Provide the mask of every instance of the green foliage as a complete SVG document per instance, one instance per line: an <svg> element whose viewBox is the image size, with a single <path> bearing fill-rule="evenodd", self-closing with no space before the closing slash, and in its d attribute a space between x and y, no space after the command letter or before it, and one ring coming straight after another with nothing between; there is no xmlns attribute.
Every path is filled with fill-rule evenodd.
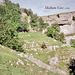
<svg viewBox="0 0 75 75"><path fill-rule="evenodd" d="M10 2L12 1L9 0L3 0L6 5Z"/></svg>
<svg viewBox="0 0 75 75"><path fill-rule="evenodd" d="M28 32L27 26L28 28L28 23L21 22L19 26L18 24L17 31L19 32L23 32L21 31L25 32Z"/></svg>
<svg viewBox="0 0 75 75"><path fill-rule="evenodd" d="M60 36L60 40L62 43L64 39L65 41L64 37L65 39L64 33L60 33L59 36Z"/></svg>
<svg viewBox="0 0 75 75"><path fill-rule="evenodd" d="M63 42L64 38L64 34L62 33L59 34L60 30L60 28L58 24L56 23L55 23L51 25L52 26L47 28L47 33L46 31L47 35L47 36L51 37L62 42Z"/></svg>
<svg viewBox="0 0 75 75"><path fill-rule="evenodd" d="M52 27L48 27L47 30L47 36L54 38L53 37L53 28Z"/></svg>
<svg viewBox="0 0 75 75"><path fill-rule="evenodd" d="M24 19L27 19L27 16L30 16L30 24L33 30L41 31L46 28L49 24L48 23L44 23L43 19L38 17L37 14L33 14L33 13L31 9L27 10L29 9L24 9L24 12L28 15L24 17L26 18Z"/></svg>
<svg viewBox="0 0 75 75"><path fill-rule="evenodd" d="M44 48L48 48L47 47L44 41L41 46L41 48L46 49Z"/></svg>
<svg viewBox="0 0 75 75"><path fill-rule="evenodd" d="M75 47L75 40L73 39L71 39L70 43L72 47Z"/></svg>
<svg viewBox="0 0 75 75"><path fill-rule="evenodd" d="M1 44L5 46L7 46L15 50L18 49L19 51L22 50L23 52L21 45L19 45L18 39L17 35L18 35L16 31L17 28L20 24L20 12L19 5L17 4L12 3L8 0L4 0L6 4L6 6L0 6L0 44Z"/></svg>
<svg viewBox="0 0 75 75"><path fill-rule="evenodd" d="M50 26L55 29L53 30L56 32L60 32L60 29L59 24L55 23Z"/></svg>
<svg viewBox="0 0 75 75"><path fill-rule="evenodd" d="M27 15L28 16L34 15L33 14L33 13L31 9L29 9L29 10L25 8L24 11Z"/></svg>
<svg viewBox="0 0 75 75"><path fill-rule="evenodd" d="M39 18L38 21L39 21L39 25L40 31L41 31L46 28L49 24L48 23L44 23L43 19L41 18Z"/></svg>
<svg viewBox="0 0 75 75"><path fill-rule="evenodd" d="M34 15L31 15L30 24L32 28L36 30L38 26L38 16L36 14L32 14Z"/></svg>
<svg viewBox="0 0 75 75"><path fill-rule="evenodd" d="M73 17L72 20L75 21L75 17Z"/></svg>
<svg viewBox="0 0 75 75"><path fill-rule="evenodd" d="M57 14L57 17L60 18L59 14Z"/></svg>
<svg viewBox="0 0 75 75"><path fill-rule="evenodd" d="M47 30L47 35L53 38L58 39L60 37L58 36L59 34L60 29L58 24L56 23L55 23L50 26L52 27L48 27Z"/></svg>

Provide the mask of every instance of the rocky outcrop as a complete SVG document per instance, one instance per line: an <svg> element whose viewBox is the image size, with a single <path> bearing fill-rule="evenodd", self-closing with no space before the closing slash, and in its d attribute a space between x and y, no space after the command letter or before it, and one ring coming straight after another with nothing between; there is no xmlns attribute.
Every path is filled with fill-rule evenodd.
<svg viewBox="0 0 75 75"><path fill-rule="evenodd" d="M71 39L75 39L75 35L73 36L69 36L65 37L66 41L66 44L70 44Z"/></svg>
<svg viewBox="0 0 75 75"><path fill-rule="evenodd" d="M28 14L24 13L24 9L22 8L21 8L21 21L24 21L25 16L28 16L26 15Z"/></svg>
<svg viewBox="0 0 75 75"><path fill-rule="evenodd" d="M58 14L46 16L42 16L41 18L43 19L45 23L49 23L49 26L51 26L51 24L56 23L58 23L60 27L60 32L62 32L66 35L75 33L75 20L73 20L73 17L75 17L75 11L73 12L71 12Z"/></svg>

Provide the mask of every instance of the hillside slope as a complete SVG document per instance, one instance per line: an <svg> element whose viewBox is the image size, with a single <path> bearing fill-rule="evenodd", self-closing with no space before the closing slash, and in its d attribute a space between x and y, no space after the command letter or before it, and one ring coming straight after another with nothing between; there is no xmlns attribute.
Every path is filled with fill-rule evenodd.
<svg viewBox="0 0 75 75"><path fill-rule="evenodd" d="M24 41L24 43L23 47L26 53L25 54L20 52L17 52L1 45L0 46L0 74L3 75L64 75L61 73L65 73L63 74L66 75L66 73L70 73L69 72L67 64L69 63L70 59L70 58L74 58L75 56L75 48L72 48L64 45L58 41L57 41L52 38L48 37L44 34L38 33L40 32L26 33L22 33L22 32L18 34L20 39L20 41ZM41 46L44 41L47 47L46 49L41 48ZM56 68L54 71L54 69L52 70L46 67L50 67L48 66L52 66ZM43 64L43 68L42 66ZM28 56L30 57L27 57ZM57 70L59 71L56 71Z"/></svg>
<svg viewBox="0 0 75 75"><path fill-rule="evenodd" d="M54 73L53 73L47 70L40 67L28 60L17 55L19 52L17 52L6 47L0 45L0 75L44 75L48 74L49 75L49 74L54 75L59 75Z"/></svg>

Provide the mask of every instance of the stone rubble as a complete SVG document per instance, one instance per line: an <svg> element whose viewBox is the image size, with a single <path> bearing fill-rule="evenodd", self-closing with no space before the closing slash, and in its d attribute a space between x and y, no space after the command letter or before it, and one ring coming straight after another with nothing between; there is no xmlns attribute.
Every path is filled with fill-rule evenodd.
<svg viewBox="0 0 75 75"><path fill-rule="evenodd" d="M54 66L51 66L44 63L42 61L38 60L32 56L31 56L24 54L20 53L22 54L18 54L19 56L23 56L23 58L25 58L29 60L34 63L40 67L44 68L55 73L58 73L60 75L69 75L64 71L59 69ZM58 61L58 58L57 59Z"/></svg>

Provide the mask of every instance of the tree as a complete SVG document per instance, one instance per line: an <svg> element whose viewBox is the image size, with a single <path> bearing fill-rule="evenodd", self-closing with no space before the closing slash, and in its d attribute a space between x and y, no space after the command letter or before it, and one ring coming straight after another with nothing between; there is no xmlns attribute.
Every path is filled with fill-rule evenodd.
<svg viewBox="0 0 75 75"><path fill-rule="evenodd" d="M32 28L36 30L38 26L38 16L36 14L32 14L34 15L31 15L30 24Z"/></svg>
<svg viewBox="0 0 75 75"><path fill-rule="evenodd" d="M17 31L19 32L23 32L21 31L25 32L28 32L27 26L28 28L28 23L20 22L22 23L18 26Z"/></svg>
<svg viewBox="0 0 75 75"><path fill-rule="evenodd" d="M51 37L62 42L63 42L64 38L64 34L62 33L58 33L60 32L60 28L58 24L56 23L55 23L50 26L52 27L48 27L47 30L47 36Z"/></svg>
<svg viewBox="0 0 75 75"><path fill-rule="evenodd" d="M47 36L54 38L53 37L53 28L49 27L47 29Z"/></svg>
<svg viewBox="0 0 75 75"><path fill-rule="evenodd" d="M9 3L11 3L11 1L9 0L3 0L3 2L7 5Z"/></svg>
<svg viewBox="0 0 75 75"><path fill-rule="evenodd" d="M22 47L23 46L19 44L18 39L17 33L16 30L17 28L20 24L20 11L18 3L17 5L13 3L9 2L8 1L10 0L5 0L6 4L7 2L6 6L0 6L0 10L1 8L0 13L0 44L5 45L3 46L7 46L13 49L18 49L20 52L20 48L23 52L23 49L21 49Z"/></svg>
<svg viewBox="0 0 75 75"><path fill-rule="evenodd" d="M30 9L26 9L25 7L24 11L27 15L28 16L32 16L33 14L32 10Z"/></svg>
<svg viewBox="0 0 75 75"><path fill-rule="evenodd" d="M60 29L58 24L56 23L55 23L50 26L52 27L48 27L47 30L47 35L53 38L58 39L60 37L58 36L59 34Z"/></svg>
<svg viewBox="0 0 75 75"><path fill-rule="evenodd" d="M41 18L39 18L38 21L39 21L39 25L40 31L41 31L46 28L49 24L48 23L44 23L43 19Z"/></svg>

